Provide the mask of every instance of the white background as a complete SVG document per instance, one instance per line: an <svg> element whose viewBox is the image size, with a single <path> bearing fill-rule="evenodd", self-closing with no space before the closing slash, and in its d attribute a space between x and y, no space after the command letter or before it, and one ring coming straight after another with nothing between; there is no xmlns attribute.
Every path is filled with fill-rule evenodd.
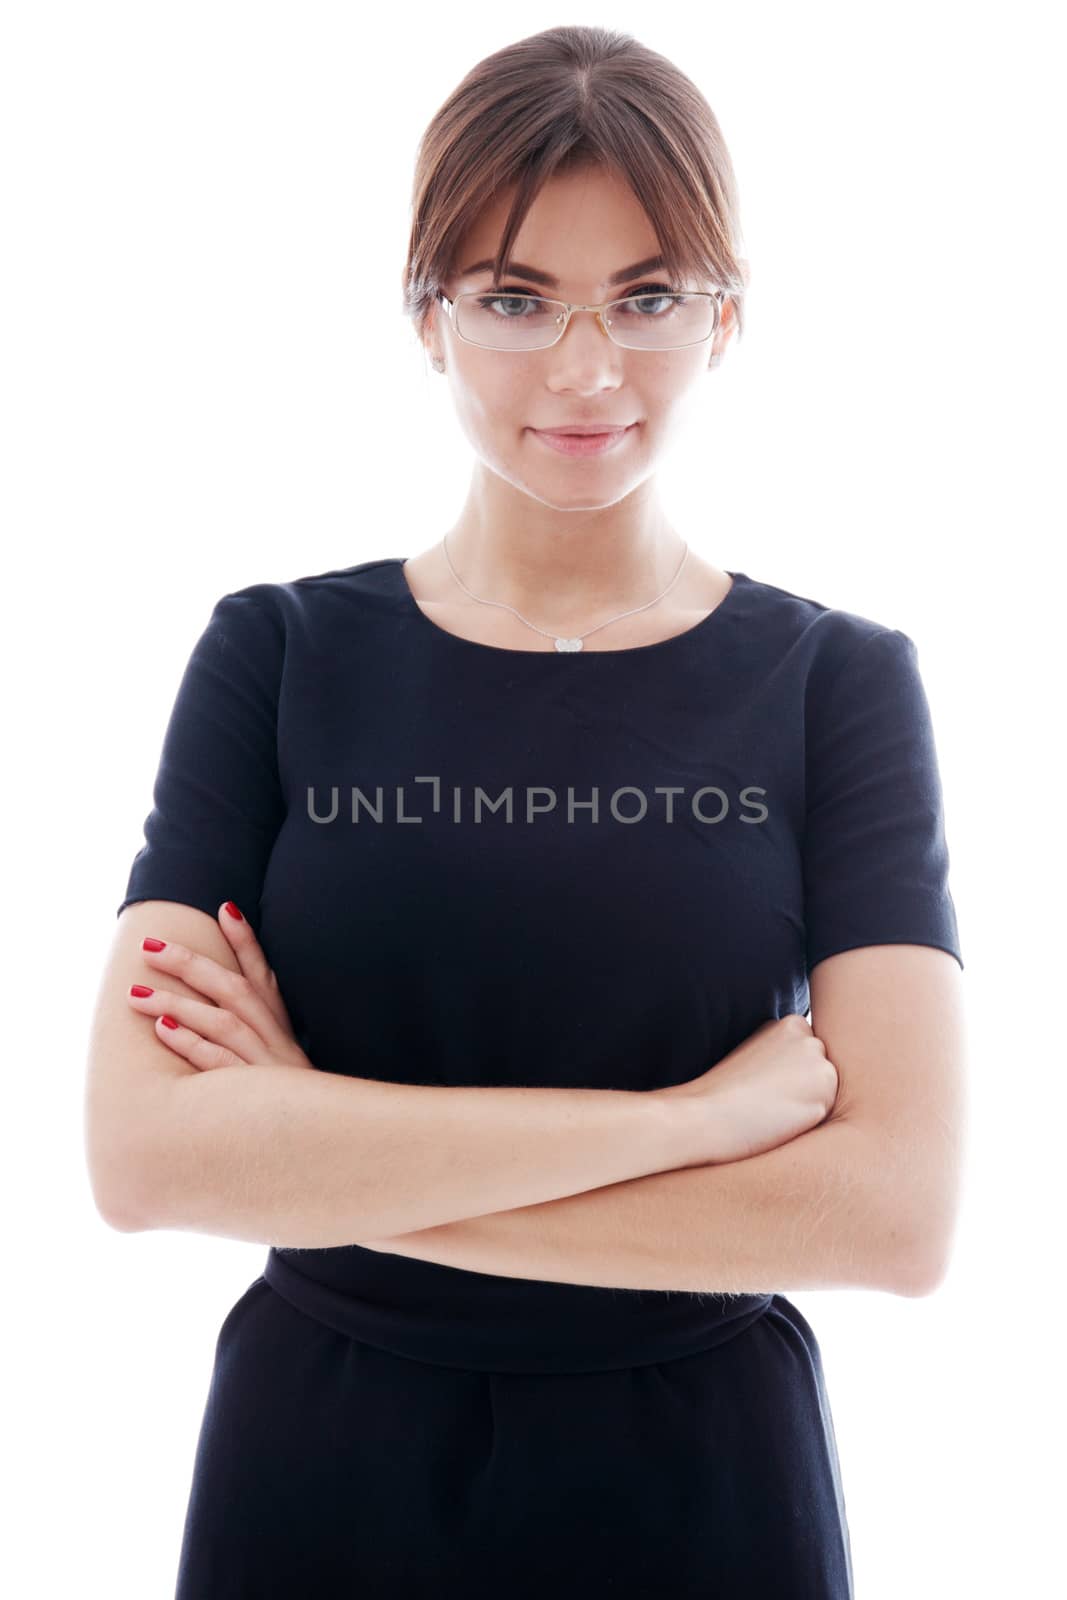
<svg viewBox="0 0 1067 1600"><path fill-rule="evenodd" d="M0 30L2 346L6 827L4 1452L10 1469L0 1581L9 1595L161 1598L171 1593L196 1441L219 1323L261 1267L267 1248L200 1235L111 1232L92 1207L81 1138L88 1020L150 794L166 718L189 650L223 592L432 546L459 512L472 452L399 307L412 165L421 129L468 68L501 45L558 22L600 23L633 33L693 76L718 115L739 177L745 250L752 269L745 335L706 382L704 408L660 474L671 516L708 560L905 630L916 642L937 733L972 1030L968 1187L949 1280L933 1297L795 1292L821 1342L841 1452L859 1600L1048 1593L1062 1567L1063 794L1056 775L1062 734L1064 322L1062 60L1052 47L1053 8L1016 4L593 6L545 16L487 5L359 12L354 4L34 4L6 6Z"/></svg>

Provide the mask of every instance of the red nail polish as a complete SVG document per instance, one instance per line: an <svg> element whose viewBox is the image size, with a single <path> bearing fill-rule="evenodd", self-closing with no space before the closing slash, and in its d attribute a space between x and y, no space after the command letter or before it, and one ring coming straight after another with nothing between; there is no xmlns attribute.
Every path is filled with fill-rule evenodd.
<svg viewBox="0 0 1067 1600"><path fill-rule="evenodd" d="M144 950L157 952L165 949L165 942L155 938L147 937L143 939L142 947Z"/></svg>
<svg viewBox="0 0 1067 1600"><path fill-rule="evenodd" d="M132 984L129 992L132 996L141 997L146 997L151 996L154 992L153 988L139 984Z"/></svg>
<svg viewBox="0 0 1067 1600"><path fill-rule="evenodd" d="M167 1014L163 1014L160 1019L164 1025L175 1030L179 1025L177 1021Z"/></svg>
<svg viewBox="0 0 1067 1600"><path fill-rule="evenodd" d="M225 909L231 916L237 920L244 920L240 911L232 901L225 902Z"/></svg>

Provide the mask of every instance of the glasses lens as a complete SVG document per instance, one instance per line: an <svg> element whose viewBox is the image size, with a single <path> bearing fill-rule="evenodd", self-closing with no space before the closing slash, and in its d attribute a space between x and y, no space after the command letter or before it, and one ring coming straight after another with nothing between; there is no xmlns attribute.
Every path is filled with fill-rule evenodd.
<svg viewBox="0 0 1067 1600"><path fill-rule="evenodd" d="M716 326L717 302L707 294L649 293L620 300L611 305L606 313L609 331L622 346L637 349L668 349L700 343L709 338Z"/></svg>
<svg viewBox="0 0 1067 1600"><path fill-rule="evenodd" d="M461 337L475 344L490 348L519 350L540 348L552 344L558 335L566 311L562 303L518 293L460 295L455 304L457 329Z"/></svg>
<svg viewBox="0 0 1067 1600"><path fill-rule="evenodd" d="M462 338L482 347L509 350L527 350L547 347L556 342L565 319L566 307L562 302L519 293L472 293L459 296L455 303L457 330ZM614 302L606 308L605 319L610 333L619 345L636 349L667 349L703 342L714 331L717 314L716 300L705 294L674 294L663 292L631 297Z"/></svg>

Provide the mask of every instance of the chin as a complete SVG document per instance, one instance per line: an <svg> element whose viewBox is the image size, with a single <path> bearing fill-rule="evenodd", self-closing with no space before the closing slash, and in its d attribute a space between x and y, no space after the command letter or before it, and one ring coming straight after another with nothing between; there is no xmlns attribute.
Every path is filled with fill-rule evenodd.
<svg viewBox="0 0 1067 1600"><path fill-rule="evenodd" d="M625 499L636 485L629 481L609 491L592 492L588 487L583 490L575 489L571 496L559 492L558 484L543 488L535 482L524 481L516 483L516 487L547 508L563 513L578 513L603 511Z"/></svg>

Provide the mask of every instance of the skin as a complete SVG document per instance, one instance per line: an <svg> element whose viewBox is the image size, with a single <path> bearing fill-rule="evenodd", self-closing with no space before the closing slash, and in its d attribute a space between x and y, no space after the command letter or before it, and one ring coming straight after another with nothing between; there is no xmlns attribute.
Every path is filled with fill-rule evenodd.
<svg viewBox="0 0 1067 1600"><path fill-rule="evenodd" d="M477 596L513 606L538 626L570 637L654 598L672 581L687 541L669 522L656 494L655 467L698 384L724 352L737 326L733 305L727 298L717 330L705 344L669 351L626 350L611 341L592 312L575 312L562 339L546 350L502 353L461 341L439 301L429 315L423 341L428 354L443 362L458 417L475 455L467 498L446 539L458 575ZM612 288L611 273L659 253L659 244L646 214L624 181L601 169L592 168L551 178L532 206L517 235L512 258L555 275L560 286L542 292L580 304L600 303L665 278L659 269ZM417 603L439 627L478 642L519 650L554 650L554 645L498 606L479 605L455 583L439 543L407 561L404 572ZM658 642L693 627L721 602L732 583L728 574L690 550L680 578L666 598L638 615L613 623L585 641L585 650L612 650ZM603 420L638 426L621 445L601 456L569 459L538 440L531 429ZM473 223L456 254L462 267L491 256L498 245L511 197L506 192ZM493 286L490 272L450 277L442 287L448 297ZM679 287L710 290L715 284L693 279ZM508 277L504 284L536 291L538 286Z"/></svg>

